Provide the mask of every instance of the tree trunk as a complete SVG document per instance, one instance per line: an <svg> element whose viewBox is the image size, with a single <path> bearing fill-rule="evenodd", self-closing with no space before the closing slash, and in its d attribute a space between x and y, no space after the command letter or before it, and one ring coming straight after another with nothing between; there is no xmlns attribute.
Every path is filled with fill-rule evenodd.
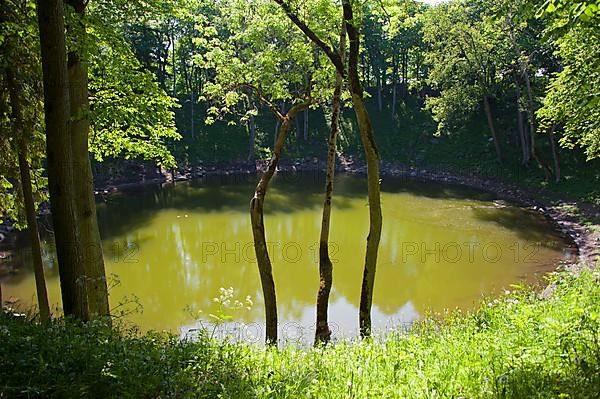
<svg viewBox="0 0 600 399"><path fill-rule="evenodd" d="M363 338L371 335L371 310L378 251L382 226L382 216L380 198L379 165L379 156L369 115L364 103L363 90L360 84L357 67L360 45L360 39L358 30L353 24L355 23L352 6L349 0L342 0L344 15L347 28L349 43L348 81L367 162L368 174L367 178L368 182L369 218L370 223L368 235L359 311L359 321L360 333Z"/></svg>
<svg viewBox="0 0 600 399"><path fill-rule="evenodd" d="M556 126L554 123L549 130L549 138L551 146L552 153L554 165L555 177L555 182L557 183L560 181L561 177L560 161L556 144L556 141L554 133Z"/></svg>
<svg viewBox="0 0 600 399"><path fill-rule="evenodd" d="M397 95L397 85L396 81L394 81L392 89L392 115L395 115L396 113Z"/></svg>
<svg viewBox="0 0 600 399"><path fill-rule="evenodd" d="M369 216L370 225L365 258L365 264L362 287L359 315L359 320L361 336L365 337L371 335L371 310L374 281L376 269L378 249L381 236L382 222L379 179L379 156L375 142L373 130L368 112L365 106L363 92L358 74L358 59L360 51L360 42L359 31L354 25L353 9L350 0L342 0L343 13L349 40L349 56L347 77L348 77L349 88L358 122L362 142L366 156L368 172L367 176L368 184ZM322 49L340 74L346 75L345 66L338 54L324 42L294 14L289 4L282 0L275 0L284 10L289 18L316 44Z"/></svg>
<svg viewBox="0 0 600 399"><path fill-rule="evenodd" d="M70 114L69 87L67 70L64 19L64 6L62 0L38 0L37 6L43 76L47 156L48 182L55 240L58 262L64 314L74 316L82 320L88 320L85 286L80 279L82 261L81 246L74 208L75 200L71 143L68 127Z"/></svg>
<svg viewBox="0 0 600 399"><path fill-rule="evenodd" d="M524 165L528 163L530 159L530 153L528 147L528 142L525 134L523 113L520 108L521 91L517 77L515 72L516 97L517 119L519 139L522 155L522 164Z"/></svg>
<svg viewBox="0 0 600 399"><path fill-rule="evenodd" d="M393 81L392 88L392 115L396 114L397 93L398 73L398 62L397 58L398 58L396 53L394 53L392 58L393 68L392 77Z"/></svg>
<svg viewBox="0 0 600 399"><path fill-rule="evenodd" d="M251 115L248 120L249 138L249 148L248 161L254 163L255 161L255 144L256 128L254 115ZM254 109L254 104L252 98L249 98L249 104L250 108Z"/></svg>
<svg viewBox="0 0 600 399"><path fill-rule="evenodd" d="M493 119L491 108L489 102L488 96L485 94L483 98L484 102L484 108L488 124L489 129L494 142L496 153L498 163L502 163L502 154L500 144L496 132L494 124Z"/></svg>
<svg viewBox="0 0 600 399"><path fill-rule="evenodd" d="M316 321L315 344L326 343L330 341L331 332L328 322L328 312L329 298L332 286L333 274L333 264L329 255L329 238L333 188L335 171L336 149L336 142L339 129L339 121L341 109L341 94L343 86L343 78L340 73L336 73L336 83L333 97L331 122L328 149L327 165L324 202L323 208L319 247L319 265L320 283L317 295L316 308ZM344 56L346 37L346 27L345 22L342 22L342 29L340 37L340 57L344 63Z"/></svg>
<svg viewBox="0 0 600 399"><path fill-rule="evenodd" d="M302 139L303 134L302 130L300 126L300 118L294 118L295 122L296 138L296 143L299 144Z"/></svg>
<svg viewBox="0 0 600 399"><path fill-rule="evenodd" d="M190 108L191 136L192 140L195 140L195 103L194 88L192 88L190 92L190 98L191 110Z"/></svg>
<svg viewBox="0 0 600 399"><path fill-rule="evenodd" d="M41 321L46 323L50 318L50 311L43 265L41 246L36 215L36 211L34 203L32 186L29 166L27 160L27 149L26 145L23 141L19 149L18 157L21 182L26 215L29 238L32 252L32 258L40 316Z"/></svg>
<svg viewBox="0 0 600 399"><path fill-rule="evenodd" d="M304 142L307 142L309 138L309 110L307 109L305 110L304 111L304 123L303 138Z"/></svg>
<svg viewBox="0 0 600 399"><path fill-rule="evenodd" d="M257 185L254 196L251 201L250 211L254 245L256 256L264 298L265 307L266 329L265 341L267 345L276 345L278 333L277 328L277 313L275 287L272 272L272 267L268 252L265 234L263 209L264 207L264 202L268 186L275 172L292 123L297 114L308 107L310 103L306 102L300 104L294 105L283 118L281 121L272 157L266 170Z"/></svg>
<svg viewBox="0 0 600 399"><path fill-rule="evenodd" d="M277 144L278 140L278 136L281 126L281 120L280 122L279 118L276 118L276 123L274 135L274 143L273 147L274 149ZM283 115L285 115L285 101L282 101L281 105L280 106L280 113Z"/></svg>
<svg viewBox="0 0 600 399"><path fill-rule="evenodd" d="M93 178L89 156L88 141L90 126L89 120L88 77L87 64L81 51L85 46L86 37L85 26L80 26L76 30L80 35L75 45L76 49L68 53L68 70L71 119L69 130L71 137L72 165L74 171L73 180L75 195L75 203L76 218L79 228L82 262L85 273L86 292L88 296L89 318L93 319L109 316L108 292L102 246L98 227L93 182ZM84 0L67 0L67 4L71 5L79 16L83 18L85 7Z"/></svg>
<svg viewBox="0 0 600 399"><path fill-rule="evenodd" d="M402 56L402 97L406 100L408 89L408 51L404 49Z"/></svg>
<svg viewBox="0 0 600 399"><path fill-rule="evenodd" d="M172 95L175 99L176 95L176 81L177 77L176 70L176 54L175 39L174 28L172 28L171 31L172 53L172 70L173 68L172 75L173 79L172 86Z"/></svg>
<svg viewBox="0 0 600 399"><path fill-rule="evenodd" d="M377 90L378 112L382 112L383 107L382 90L381 74L379 70L376 78Z"/></svg>
<svg viewBox="0 0 600 399"><path fill-rule="evenodd" d="M6 75L12 111L12 117L19 145L17 149L20 180L27 223L28 231L32 254L32 258L40 317L41 322L47 322L50 318L50 310L45 280L40 240L37 221L35 204L33 196L33 191L30 172L30 167L27 160L28 156L27 139L23 127L24 126L22 108L16 81L12 70L9 66L6 70Z"/></svg>

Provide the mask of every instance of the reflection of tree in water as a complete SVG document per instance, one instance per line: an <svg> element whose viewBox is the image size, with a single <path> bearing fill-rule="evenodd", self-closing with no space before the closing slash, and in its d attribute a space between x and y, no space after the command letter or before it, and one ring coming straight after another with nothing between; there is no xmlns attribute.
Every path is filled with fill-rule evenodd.
<svg viewBox="0 0 600 399"><path fill-rule="evenodd" d="M236 319L247 323L262 322L264 311L257 267L255 263L248 209L250 197L254 189L254 175L206 179L164 187L145 187L134 192L111 196L98 207L99 217L108 272L118 274L122 284L110 291L113 306L125 295L136 294L144 304L144 314L131 317L145 328L174 328L192 321L185 307L201 311L204 319L217 308L213 301L221 287L234 287L238 297L251 296L255 304L251 310L235 312ZM383 186L384 223L374 301L376 308L385 316L395 315L408 304L418 313L457 306L470 307L484 294L512 283L529 268L516 262L508 250L512 244L544 240L560 240L541 216L513 207L495 208L491 196L450 186L385 179ZM299 320L314 306L318 284L316 256L322 201L323 177L315 174L277 176L267 198L265 218L267 241L279 243L271 250L281 322ZM332 301L344 300L356 310L359 299L368 221L365 179L339 175L336 182L331 241L334 245L334 276ZM480 254L472 261L451 262L429 255L422 259L420 252L410 257L405 256L407 243L426 244L429 249L437 243L443 245L450 242L498 243L505 253L497 263L486 262ZM554 266L561 254L555 249L542 248L536 255L536 270ZM29 278L32 291L32 276L24 273L17 285ZM48 277L57 279L53 270Z"/></svg>

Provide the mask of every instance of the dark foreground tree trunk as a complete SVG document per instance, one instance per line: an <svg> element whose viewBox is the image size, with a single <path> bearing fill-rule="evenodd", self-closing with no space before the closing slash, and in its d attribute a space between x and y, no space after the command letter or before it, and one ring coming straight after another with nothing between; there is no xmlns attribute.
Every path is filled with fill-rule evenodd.
<svg viewBox="0 0 600 399"><path fill-rule="evenodd" d="M360 45L360 36L355 24L352 6L350 0L342 0L344 19L346 23L349 41L348 76L348 80L353 103L358 123L367 163L368 198L369 206L369 233L367 239L367 244L359 310L359 325L361 337L367 337L371 335L371 310L378 251L381 236L382 224L382 216L380 198L379 156L369 115L364 102L363 93L358 74L358 60Z"/></svg>
<svg viewBox="0 0 600 399"><path fill-rule="evenodd" d="M69 87L67 71L64 18L64 6L62 0L38 0L37 7L42 61L46 134L48 182L50 197L51 209L58 263L64 314L74 316L82 320L88 320L87 296L85 292L85 284L80 280L82 263L81 247L74 206L75 200L71 143L68 126L70 114Z"/></svg>
<svg viewBox="0 0 600 399"><path fill-rule="evenodd" d="M339 121L341 109L341 94L343 86L343 76L338 72L336 75L336 83L333 97L331 122L328 146L327 169L326 173L325 192L319 246L319 267L320 281L316 304L316 321L315 344L326 343L330 341L331 332L328 322L328 307L333 278L333 264L329 255L329 238L333 188L335 171L336 149L336 142L339 129ZM340 56L344 61L344 56L346 33L346 27L343 21L340 39Z"/></svg>
<svg viewBox="0 0 600 399"><path fill-rule="evenodd" d="M500 145L495 128L491 108L489 102L488 96L484 94L483 98L484 104L484 109L486 116L491 135L495 146L496 155L498 163L502 163L502 153Z"/></svg>
<svg viewBox="0 0 600 399"><path fill-rule="evenodd" d="M108 316L109 312L108 292L102 246L98 227L92 173L88 148L88 139L90 127L89 120L88 77L87 64L83 56L82 48L84 48L86 39L85 26L71 27L78 34L75 43L75 49L68 54L68 68L71 122L69 128L71 139L72 163L74 172L73 179L75 194L75 211L79 229L83 267L85 272L84 278L88 297L89 317L91 319ZM73 7L79 17L83 17L86 3L82 0L67 0L68 4Z"/></svg>
<svg viewBox="0 0 600 399"><path fill-rule="evenodd" d="M26 217L30 244L31 246L33 267L34 271L40 318L43 323L50 319L50 311L43 265L40 240L37 222L37 215L33 195L33 191L31 179L30 168L27 158L28 158L27 138L25 134L21 100L17 86L15 75L9 66L6 70L6 74L12 111L12 117L18 144L17 152L21 186Z"/></svg>
<svg viewBox="0 0 600 399"><path fill-rule="evenodd" d="M267 247L264 224L264 216L263 211L265 198L269 184L275 172L292 123L297 114L305 109L309 106L309 102L294 105L280 121L280 125L277 134L277 139L274 147L273 154L266 171L262 174L261 178L256 187L254 196L251 201L250 211L252 228L256 257L259 270L264 299L266 324L265 341L267 345L276 345L278 336L277 313L275 286L272 271L272 267Z"/></svg>

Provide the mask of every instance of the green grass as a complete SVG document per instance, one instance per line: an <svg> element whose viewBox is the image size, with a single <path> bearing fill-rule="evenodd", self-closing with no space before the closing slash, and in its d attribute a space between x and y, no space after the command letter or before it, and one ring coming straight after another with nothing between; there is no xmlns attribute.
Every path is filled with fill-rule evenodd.
<svg viewBox="0 0 600 399"><path fill-rule="evenodd" d="M410 332L390 331L387 338L375 338L370 341L347 341L319 349L306 349L288 346L279 350L213 340L203 336L196 342L181 342L177 338L160 334L139 335L133 330L111 330L99 323L82 326L62 319L44 327L23 317L0 315L0 397L117 397L352 398L598 398L600 391L600 273L587 271L576 276L565 272L549 277L556 286L555 294L546 299L531 289L517 288L509 295L486 303L474 314L450 313L441 318L429 318L415 325Z"/></svg>

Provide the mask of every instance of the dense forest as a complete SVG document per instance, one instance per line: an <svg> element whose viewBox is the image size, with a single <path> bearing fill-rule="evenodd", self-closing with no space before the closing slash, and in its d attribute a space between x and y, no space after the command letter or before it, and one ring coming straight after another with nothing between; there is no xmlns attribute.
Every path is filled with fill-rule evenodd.
<svg viewBox="0 0 600 399"><path fill-rule="evenodd" d="M295 391L259 391L269 386L268 369L263 380L236 382L234 394L229 367L279 367L268 362L290 362L281 368L291 368L299 353L280 353L266 361L254 348L244 355L248 364L230 364L226 357L247 349L207 338L194 344L169 337L122 335L111 316L106 263L96 210L99 194L126 182L192 180L207 173L256 173L255 189L247 195L252 240L264 306L266 351L276 350L280 331L272 248L267 244L278 233L269 230L270 193L280 169L319 170L323 189L319 205L318 269L319 285L314 287L316 318L312 339L319 351L332 340L329 303L335 276L329 231L348 222L331 217L336 198L336 172L356 172L365 176L366 246L358 253L362 271L357 313L359 336L371 343L376 270L381 263L380 248L385 240L381 177L400 171L408 175L428 170L480 179L484 186L507 184L554 206L581 205L572 215L587 233L572 234L587 267L595 266L598 245L597 210L600 205L600 0L453 0L438 2L407 0L128 0L2 0L0 7L0 149L0 213L2 238L15 230L27 230L38 308L27 324L8 310L0 324L0 329L43 339L46 329L64 329L61 336L77 341L84 356L95 357L75 336L89 333L108 345L98 359L120 351L148 351L148 360L165 348L168 376L134 363L142 378L150 378L148 392L128 381L125 391L100 392L99 396L150 396L223 395L227 397L296 397L315 380L326 380L317 352L299 352L311 356ZM554 282L561 290L550 304L536 305L537 291L523 291L516 301L532 311L510 309L510 299L474 315L472 319L450 318L446 338L437 334L436 322L428 321L416 329L415 343L442 351L446 343L465 354L528 317L569 317L577 312L583 316L563 331L565 357L558 353L544 368L560 362L560 369L577 380L548 379L549 391L561 397L591 397L599 366L598 272L584 272L580 278L560 275ZM472 386L442 390L452 373L442 377L442 386L421 387L415 397L527 397L542 390L543 382L511 391L500 385L536 372L533 366L521 375L495 374L484 395ZM44 244L38 225L43 214L50 214L64 321L51 308L45 278ZM370 349L335 346L329 354L342 370L344 353L351 353L353 365L363 360L377 371L376 358L409 344L390 340ZM79 395L62 386L29 392L20 388L25 375L1 374L0 397ZM194 352L217 369L212 380L186 357ZM466 335L488 328L495 328L470 348L458 348ZM11 350L23 351L23 357L36 358L35 350L11 348L0 351L2 362L15 361ZM347 392L331 390L330 397L367 397L349 383ZM470 358L473 374L459 376L472 383L489 377L477 372L477 361ZM523 327L523 345L540 344L538 333ZM376 397L405 396L385 390L398 382L390 377ZM518 352L518 331L512 331L504 343ZM294 376L277 373L284 387L293 386ZM78 381L90 388L95 375L92 370ZM381 373L400 372L401 363L383 366ZM544 345L560 353L553 334ZM582 300L581 311L569 307ZM325 397L316 390L311 397Z"/></svg>

